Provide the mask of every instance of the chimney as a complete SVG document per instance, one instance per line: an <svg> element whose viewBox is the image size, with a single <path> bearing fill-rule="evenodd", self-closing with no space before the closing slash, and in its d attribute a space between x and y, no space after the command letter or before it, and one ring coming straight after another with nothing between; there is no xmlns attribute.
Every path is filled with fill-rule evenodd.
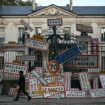
<svg viewBox="0 0 105 105"><path fill-rule="evenodd" d="M73 9L72 4L72 0L70 0L70 11L74 10Z"/></svg>
<svg viewBox="0 0 105 105"><path fill-rule="evenodd" d="M32 0L32 9L34 12L36 8L35 1L36 0Z"/></svg>

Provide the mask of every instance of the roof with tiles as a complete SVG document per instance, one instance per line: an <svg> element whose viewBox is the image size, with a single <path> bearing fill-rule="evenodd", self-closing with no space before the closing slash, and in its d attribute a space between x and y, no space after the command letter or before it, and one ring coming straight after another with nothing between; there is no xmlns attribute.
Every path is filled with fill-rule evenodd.
<svg viewBox="0 0 105 105"><path fill-rule="evenodd" d="M1 6L0 9L0 16L26 16L33 13L34 12L41 10L48 7L49 6L37 6L35 11L32 11L32 6ZM68 6L56 6L59 8L63 9L67 11L72 12L79 16L105 16L105 6L73 6L73 11L70 11L70 7Z"/></svg>

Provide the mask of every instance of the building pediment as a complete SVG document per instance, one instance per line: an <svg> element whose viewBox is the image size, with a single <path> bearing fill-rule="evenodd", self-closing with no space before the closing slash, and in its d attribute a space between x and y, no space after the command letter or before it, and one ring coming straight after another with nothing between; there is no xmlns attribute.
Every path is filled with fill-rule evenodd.
<svg viewBox="0 0 105 105"><path fill-rule="evenodd" d="M59 7L55 5L51 5L41 10L35 12L29 15L29 17L43 17L56 16L61 16L74 17L77 15L73 13L64 9Z"/></svg>

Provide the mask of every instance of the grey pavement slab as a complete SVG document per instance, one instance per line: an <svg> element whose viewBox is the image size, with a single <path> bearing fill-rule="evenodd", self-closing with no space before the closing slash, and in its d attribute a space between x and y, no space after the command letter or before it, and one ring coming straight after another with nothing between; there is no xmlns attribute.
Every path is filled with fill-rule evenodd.
<svg viewBox="0 0 105 105"><path fill-rule="evenodd" d="M105 98L81 98L77 99L71 98L57 99L33 99L30 101L29 101L25 98L20 98L19 101L13 101L14 98L12 97L0 95L0 105L105 105Z"/></svg>

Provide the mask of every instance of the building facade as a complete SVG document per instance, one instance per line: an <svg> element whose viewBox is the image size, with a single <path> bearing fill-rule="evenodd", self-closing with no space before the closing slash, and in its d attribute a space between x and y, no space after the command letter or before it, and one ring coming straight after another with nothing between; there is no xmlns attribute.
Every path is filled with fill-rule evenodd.
<svg viewBox="0 0 105 105"><path fill-rule="evenodd" d="M55 19L62 18L63 22L63 25L59 27L62 29L68 30L70 36L71 35L76 36L80 36L81 33L80 32L76 30L76 24L82 24L90 26L92 26L93 29L93 33L91 33L87 34L93 38L97 38L98 40L99 48L98 53L99 51L98 63L98 67L96 68L85 68L89 70L86 71L93 72L103 70L105 69L105 63L104 65L105 57L105 53L104 55L105 47L104 49L105 35L105 7L103 6L74 6L70 5L64 6L59 6L52 4L48 6L38 6L33 4L32 6L1 6L0 9L0 39L1 43L7 43L13 41L17 43L22 43L22 35L24 31L25 28L24 25L22 25L20 21L23 19L26 22L33 28L33 31L31 33L28 29L28 33L29 32L31 37L35 34L40 34L44 36L44 35L49 34L49 33L48 29L52 28L47 25L47 20L50 19ZM8 62L6 61L12 62L15 58L13 57L12 61L11 58L6 59L6 53L3 53L3 55L1 51L1 56L3 56L5 55L3 63Z"/></svg>

